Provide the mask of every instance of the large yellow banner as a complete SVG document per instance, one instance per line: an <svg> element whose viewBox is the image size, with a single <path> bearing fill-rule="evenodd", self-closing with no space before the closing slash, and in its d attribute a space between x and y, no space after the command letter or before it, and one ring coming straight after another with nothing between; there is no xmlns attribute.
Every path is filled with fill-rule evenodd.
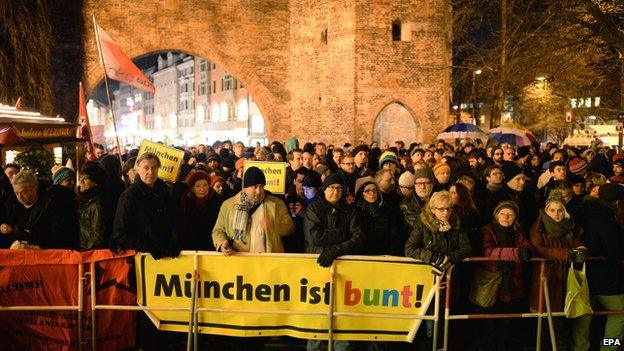
<svg viewBox="0 0 624 351"><path fill-rule="evenodd" d="M372 340L409 341L421 323L417 316L424 316L435 294L434 281L430 266L414 261L390 262L391 258L380 257L375 261L343 259L335 261L333 302L330 296L330 269L319 267L313 255L235 255L227 258L219 253L198 253L198 281L197 300L199 333L238 336L273 336L284 335L308 339L328 339L329 315L333 303L333 340ZM190 307L193 285L194 255L183 255L175 259L163 259L156 261L148 254L136 255L139 305L151 307ZM161 330L188 332L189 311L151 311ZM201 311L202 307L212 311Z"/></svg>
<svg viewBox="0 0 624 351"><path fill-rule="evenodd" d="M251 167L257 167L265 173L266 183L265 189L274 194L283 194L287 191L286 176L286 167L287 163L272 161L244 161L244 171Z"/></svg>

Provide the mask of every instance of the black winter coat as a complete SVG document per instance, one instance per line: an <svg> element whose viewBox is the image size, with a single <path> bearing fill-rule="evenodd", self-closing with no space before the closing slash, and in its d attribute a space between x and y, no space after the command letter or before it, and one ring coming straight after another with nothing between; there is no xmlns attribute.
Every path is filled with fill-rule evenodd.
<svg viewBox="0 0 624 351"><path fill-rule="evenodd" d="M108 226L110 214L105 213L103 190L99 185L80 194L78 214L80 233L80 249L84 251L88 250L109 248L110 229L106 227Z"/></svg>
<svg viewBox="0 0 624 351"><path fill-rule="evenodd" d="M186 250L202 250L215 251L212 239L212 231L217 219L221 204L221 202L212 192L206 203L200 207L189 192L182 196L178 212L178 222L177 235L179 239L180 248Z"/></svg>
<svg viewBox="0 0 624 351"><path fill-rule="evenodd" d="M374 217L365 211L357 208L357 222L361 226L365 239L365 246L364 253L368 255L384 255L403 256L405 244L407 238L405 226L403 222L403 217L401 212L396 210L392 211L388 206L382 205L379 209L378 215Z"/></svg>
<svg viewBox="0 0 624 351"><path fill-rule="evenodd" d="M77 210L73 215L72 219L67 218L69 210L63 207L69 204L61 201L59 196L52 197L47 194L44 189L40 188L37 202L29 208L25 208L22 204L15 200L9 205L9 218L8 223L13 225L14 229L12 235L12 239L27 241L29 244L36 245L43 249L70 249L74 250L78 248L77 221ZM68 231L67 229L73 219L76 230ZM74 211L78 205L75 205Z"/></svg>
<svg viewBox="0 0 624 351"><path fill-rule="evenodd" d="M174 224L172 204L168 186L159 178L152 189L137 178L134 184L124 191L120 197L116 212L111 240L114 246L123 249L133 249L143 252L150 252L156 259L164 257L175 257L180 253L176 238L173 232Z"/></svg>
<svg viewBox="0 0 624 351"><path fill-rule="evenodd" d="M589 250L590 256L602 256L607 260L592 260L587 262L587 276L590 293L596 295L613 295L624 294L624 270L621 265L624 258L624 233L618 223L615 211L608 204L596 199L587 198L584 202L578 223L583 227L584 231L581 239Z"/></svg>
<svg viewBox="0 0 624 351"><path fill-rule="evenodd" d="M362 231L357 221L355 208L346 205L342 201L335 206L332 205L323 198L320 198L305 210L303 223L304 227L305 243L305 253L321 253L327 248L333 245L339 245L342 249L344 255L361 253L364 247L364 240Z"/></svg>

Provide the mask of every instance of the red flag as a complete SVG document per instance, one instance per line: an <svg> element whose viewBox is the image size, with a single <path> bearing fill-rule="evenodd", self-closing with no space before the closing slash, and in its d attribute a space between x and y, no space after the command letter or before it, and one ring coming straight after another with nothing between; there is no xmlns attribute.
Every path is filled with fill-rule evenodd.
<svg viewBox="0 0 624 351"><path fill-rule="evenodd" d="M83 90L82 83L79 83L79 105L78 120L77 137L86 141L87 151L85 157L89 162L95 159L94 154L94 148L92 140L92 135L91 128L87 112L85 95Z"/></svg>
<svg viewBox="0 0 624 351"><path fill-rule="evenodd" d="M15 107L16 110L23 110L22 100L21 97L19 97L16 102L14 107Z"/></svg>
<svg viewBox="0 0 624 351"><path fill-rule="evenodd" d="M96 38L99 43L101 65L105 68L107 76L112 79L126 83L134 87L151 93L155 93L155 88L148 78L142 72L123 52L106 32L98 25L94 21L96 32Z"/></svg>

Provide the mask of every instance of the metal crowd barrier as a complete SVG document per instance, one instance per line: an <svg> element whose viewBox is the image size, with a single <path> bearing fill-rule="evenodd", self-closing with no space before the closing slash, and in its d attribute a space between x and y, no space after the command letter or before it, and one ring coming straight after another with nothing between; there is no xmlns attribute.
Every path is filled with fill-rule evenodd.
<svg viewBox="0 0 624 351"><path fill-rule="evenodd" d="M538 308L537 312L518 313L468 314L458 314L454 315L450 314L451 304L452 280L453 266L447 270L446 275L445 307L444 318L443 350L448 350L449 322L452 320L460 320L473 319L477 320L490 319L510 319L537 318L536 350L541 351L541 346L542 328L543 318L546 317L548 322L552 350L557 350L555 334L553 323L553 317L565 317L565 312L552 312L550 301L547 278L545 275L545 269L547 260L542 258L532 258L531 262L540 262L540 273L539 278L541 282L539 286L538 299ZM463 260L461 264L479 262L499 262L504 261L488 257L471 257ZM595 311L590 315L605 315L624 314L624 310L620 311ZM591 257L586 260L597 260L604 259L603 257ZM544 304L546 308L544 312Z"/></svg>
<svg viewBox="0 0 624 351"><path fill-rule="evenodd" d="M198 324L197 320L199 312L211 312L215 313L232 312L231 309L197 308L197 283L199 279L198 256L215 253L212 252L190 251L182 251L181 255L192 255L194 259L194 268L191 301L189 308L182 308L162 307L158 308L141 306L98 305L96 300L95 287L95 263L91 263L89 274L91 279L92 338L92 350L97 351L97 344L96 311L104 310L165 311L189 311L189 318L187 344L187 351L198 349ZM344 312L334 312L335 260L329 271L330 275L329 308L326 313L302 311L280 310L269 311L249 310L241 309L235 311L239 313L256 314L286 314L309 315L327 315L328 321L328 351L333 351L333 316L363 316L381 318L410 319L430 320L434 323L432 351L436 350L439 321L440 287L441 278L435 277L434 286L435 291L434 298L434 315L381 314ZM341 256L338 260L359 260L393 262L415 262L413 258L389 256ZM244 256L283 257L296 255L299 257L308 256L315 259L318 255L313 254L290 254L268 253L257 254L251 253L237 253L238 256ZM408 334L408 338L414 337L418 328L413 328Z"/></svg>
<svg viewBox="0 0 624 351"><path fill-rule="evenodd" d="M97 351L97 311L106 310L135 311L189 311L189 319L187 345L187 351L198 349L198 314L202 312L224 313L233 311L226 309L204 308L197 308L197 285L199 278L198 271L198 257L208 253L197 251L183 251L181 255L194 255L194 264L193 287L190 306L186 308L180 307L155 307L120 305L97 305L95 262L91 262L89 272L84 272L83 264L78 264L78 291L77 304L68 306L0 306L0 312L21 311L76 311L78 320L76 340L78 350L82 351L86 343L83 339L83 330L84 294L83 283L86 279L90 279L91 307L91 346L93 351ZM538 324L537 329L536 350L540 351L541 345L542 318L547 318L549 325L549 330L552 347L556 350L555 337L552 318L565 316L564 312L552 312L550 302L547 280L544 274L547 260L535 257L532 262L540 262L540 283L538 312L520 313L488 314L451 314L452 275L454 266L448 269L445 276L446 280L443 344L443 350L448 350L449 322L453 320L478 319L502 319L537 318ZM328 321L328 351L333 349L333 316L364 316L382 318L419 319L433 321L433 339L432 350L437 350L438 339L441 279L436 276L434 284L434 311L432 315L376 314L340 312L334 312L335 261L330 268L330 295L329 308L327 313L283 310L268 311L248 310L237 310L238 313L296 314L303 315L327 315ZM412 258L388 256L341 256L339 260L359 260L397 262L415 262ZM486 257L466 258L462 263L502 261ZM293 254L261 254L237 253L242 256L265 256L281 257ZM601 315L624 314L624 311L597 311L591 315ZM407 336L412 339L418 329L414 328ZM314 258L318 255L306 255Z"/></svg>

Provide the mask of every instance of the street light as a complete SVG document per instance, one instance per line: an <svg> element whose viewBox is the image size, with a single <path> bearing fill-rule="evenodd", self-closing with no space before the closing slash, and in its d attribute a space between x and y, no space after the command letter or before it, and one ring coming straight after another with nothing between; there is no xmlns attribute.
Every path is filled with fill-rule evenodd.
<svg viewBox="0 0 624 351"><path fill-rule="evenodd" d="M474 71L473 70L472 83L472 93L471 91L472 99L472 113L473 119L476 125L477 123L477 111L476 84L476 77L482 73L482 69L478 69Z"/></svg>

